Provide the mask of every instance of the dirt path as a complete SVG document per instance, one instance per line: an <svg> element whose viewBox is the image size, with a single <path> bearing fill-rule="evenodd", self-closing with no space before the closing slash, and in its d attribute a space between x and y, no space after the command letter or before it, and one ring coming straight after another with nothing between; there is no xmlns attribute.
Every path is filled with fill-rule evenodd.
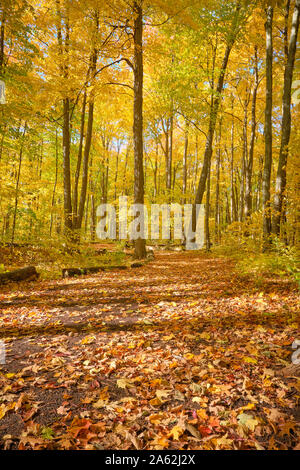
<svg viewBox="0 0 300 470"><path fill-rule="evenodd" d="M154 261L141 268L107 272L75 279L7 286L0 290L0 337L6 346L6 364L0 367L0 448L69 449L164 449L292 449L300 444L299 408L300 384L297 378L282 379L276 372L290 362L290 345L299 335L299 297L294 286L285 280L267 279L258 289L254 279L241 279L234 273L232 264L227 260L191 253L159 253Z"/></svg>

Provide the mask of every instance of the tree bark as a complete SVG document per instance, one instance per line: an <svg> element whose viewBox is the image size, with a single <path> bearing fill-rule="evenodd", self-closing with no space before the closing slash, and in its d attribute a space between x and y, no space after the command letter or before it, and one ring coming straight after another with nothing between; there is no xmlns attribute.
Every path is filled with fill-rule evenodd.
<svg viewBox="0 0 300 470"><path fill-rule="evenodd" d="M245 192L245 217L246 221L251 215L252 209L252 173L253 169L254 147L257 121L256 123L256 108L258 85L259 85L258 78L258 65L257 50L257 46L255 46L255 66L254 68L255 80L252 99L251 125L251 132L249 152L249 157L246 163L246 169Z"/></svg>
<svg viewBox="0 0 300 470"><path fill-rule="evenodd" d="M58 175L58 132L56 128L55 148L55 179L53 189L51 205L50 225L50 237L52 233L53 219L53 211L55 204L55 196L57 183Z"/></svg>
<svg viewBox="0 0 300 470"><path fill-rule="evenodd" d="M143 41L143 21L142 0L134 1L134 46L134 92L133 127L134 149L134 204L144 204L144 179L143 156ZM139 239L135 240L135 257L139 259L146 257L146 243L142 233Z"/></svg>
<svg viewBox="0 0 300 470"><path fill-rule="evenodd" d="M209 218L210 216L210 184L211 166L211 162L210 162L208 170L208 172L206 184L206 195L205 216L205 239L206 251L209 252L211 247L210 236Z"/></svg>
<svg viewBox="0 0 300 470"><path fill-rule="evenodd" d="M220 238L220 170L221 154L221 150L220 146L221 138L222 122L220 119L220 125L218 138L217 142L216 165L216 181L215 202L215 239L216 243L218 243Z"/></svg>
<svg viewBox="0 0 300 470"><path fill-rule="evenodd" d="M297 40L297 36L299 28L300 0L296 0L295 6L293 14L289 45L287 58L284 75L283 99L282 101L283 113L281 127L281 141L278 165L276 180L275 196L274 201L274 211L272 231L277 237L280 233L280 224L283 207L285 204L286 178L286 171L288 155L288 148L290 139L291 127L291 92L295 59Z"/></svg>
<svg viewBox="0 0 300 470"><path fill-rule="evenodd" d="M92 140L93 131L94 109L94 91L92 91L89 97L88 112L88 117L86 137L84 150L82 170L82 180L80 198L76 223L75 229L79 230L81 229L84 211L85 206L88 182L89 159ZM94 85L94 81L97 67L98 50L95 45L91 57L90 65L91 85ZM95 23L94 44L96 44L97 40L99 24L98 14L95 12Z"/></svg>
<svg viewBox="0 0 300 470"><path fill-rule="evenodd" d="M15 200L13 218L12 228L11 243L11 249L13 249L14 240L17 214L18 203L19 193L19 188L21 169L23 153L25 136L27 127L27 124L25 123L21 142L19 154L19 161L17 177L15 192Z"/></svg>
<svg viewBox="0 0 300 470"><path fill-rule="evenodd" d="M71 185L70 162L70 101L68 96L65 96L63 100L63 127L62 131L63 137L62 136L63 154L63 173L64 195L64 219L65 233L68 239L69 238L73 227L72 214ZM57 39L59 51L61 75L65 78L68 78L68 65L65 60L65 55L67 55L69 47L69 32L68 5L66 6L65 19L65 23L66 32L64 44L63 45L62 26L62 16L60 4L60 0L56 0L56 15Z"/></svg>
<svg viewBox="0 0 300 470"><path fill-rule="evenodd" d="M85 87L83 98L81 117L80 136L79 146L78 150L77 163L74 181L73 200L73 224L76 225L77 223L78 201L78 194L79 180L81 168L82 161L83 145L84 136L85 122L85 117L86 105L87 93Z"/></svg>
<svg viewBox="0 0 300 470"><path fill-rule="evenodd" d="M273 7L269 6L266 11L266 16L267 16L265 25L266 35L266 96L265 119L265 147L264 166L262 188L263 212L263 225L264 249L266 249L270 243L271 225L270 196L271 173L272 163L272 87L273 79L272 75L273 63L273 42L272 37L273 15Z"/></svg>
<svg viewBox="0 0 300 470"><path fill-rule="evenodd" d="M212 154L213 137L215 132L216 122L221 101L225 75L229 59L230 54L236 38L238 29L237 27L240 5L238 4L232 24L231 36L227 44L224 55L218 79L216 90L216 96L213 101L213 105L210 112L210 119L205 148L203 165L194 204L201 204L205 189L207 176ZM195 218L193 214L193 228L195 228ZM195 209L194 207L193 213L195 213Z"/></svg>
<svg viewBox="0 0 300 470"><path fill-rule="evenodd" d="M70 158L70 107L69 98L65 98L63 101L63 170L64 192L64 219L66 234L68 238L73 227L72 218L71 186Z"/></svg>
<svg viewBox="0 0 300 470"><path fill-rule="evenodd" d="M182 185L182 190L183 196L182 200L183 204L186 204L187 181L187 157L188 153L189 135L189 125L186 121L185 136L184 152L183 159L183 166Z"/></svg>

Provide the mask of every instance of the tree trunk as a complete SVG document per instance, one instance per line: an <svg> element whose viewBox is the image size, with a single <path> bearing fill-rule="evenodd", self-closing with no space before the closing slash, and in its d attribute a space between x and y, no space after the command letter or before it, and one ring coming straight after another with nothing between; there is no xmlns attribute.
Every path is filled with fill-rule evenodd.
<svg viewBox="0 0 300 470"><path fill-rule="evenodd" d="M210 163L208 170L208 172L206 184L206 195L205 216L205 239L206 251L209 252L211 247L210 236L209 220L210 214L210 179L211 169L211 165Z"/></svg>
<svg viewBox="0 0 300 470"><path fill-rule="evenodd" d="M283 100L282 99L283 113L281 127L281 141L278 165L276 180L276 185L274 203L274 213L272 231L277 237L280 233L280 222L283 209L285 204L286 178L286 170L291 129L291 93L293 74L295 59L297 40L297 36L299 28L300 0L296 0L292 21L292 24L288 49L288 52L284 75Z"/></svg>
<svg viewBox="0 0 300 470"><path fill-rule="evenodd" d="M273 50L272 32L273 18L273 7L269 6L266 11L267 17L265 25L266 35L266 96L265 119L265 150L264 165L262 189L263 211L263 225L264 247L266 249L270 243L271 225L270 196L271 173L272 163L272 84L273 80L272 76Z"/></svg>
<svg viewBox="0 0 300 470"><path fill-rule="evenodd" d="M82 176L82 181L78 213L75 229L79 230L81 229L85 205L88 182L89 159L92 140L93 130L94 108L94 92L92 90L89 98L88 111L88 115L87 130L84 151L83 159ZM95 45L93 50L90 62L90 66L91 84L93 87L96 72L97 64L98 50ZM99 21L97 13L96 13L94 18L95 24L94 43L97 43L98 32L99 26Z"/></svg>
<svg viewBox="0 0 300 470"><path fill-rule="evenodd" d="M63 137L62 136L63 154L63 174L64 196L64 223L66 236L69 237L73 228L72 213L71 186L70 163L70 101L67 95L63 100L63 127L62 131ZM59 52L61 76L67 80L69 74L68 65L65 61L64 55L67 55L69 47L69 21L68 17L69 11L68 5L66 6L65 19L65 26L66 30L65 39L65 44L63 44L62 27L62 16L60 4L60 0L56 0L56 16L57 38Z"/></svg>
<svg viewBox="0 0 300 470"><path fill-rule="evenodd" d="M114 200L116 200L117 194L117 186L118 176L119 158L122 143L120 143L119 141L118 145L116 157L116 167L115 172L114 189Z"/></svg>
<svg viewBox="0 0 300 470"><path fill-rule="evenodd" d="M183 204L186 204L186 200L187 182L187 162L188 148L188 144L189 138L188 129L189 127L188 122L186 122L185 137L184 153L183 158L183 169L182 190L183 196L182 200Z"/></svg>
<svg viewBox="0 0 300 470"><path fill-rule="evenodd" d="M170 131L169 136L170 140L169 145L168 162L167 181L167 189L171 194L172 183L172 170L173 150L173 135L174 119L173 114L172 114L170 118ZM169 196L171 199L171 195L170 193ZM173 109L172 112L173 113Z"/></svg>
<svg viewBox="0 0 300 470"><path fill-rule="evenodd" d="M63 170L64 192L64 221L66 233L67 237L69 237L73 227L72 218L71 186L70 161L70 107L69 98L65 98L63 101Z"/></svg>
<svg viewBox="0 0 300 470"><path fill-rule="evenodd" d="M253 167L254 147L256 131L256 107L258 84L259 86L258 77L258 65L257 50L257 46L255 46L255 67L254 71L255 75L255 80L252 99L251 127L251 132L249 152L249 158L246 163L246 167L245 196L245 217L246 221L251 215L252 209L252 175Z"/></svg>
<svg viewBox="0 0 300 470"><path fill-rule="evenodd" d="M143 34L143 23L142 0L136 0L134 3L134 12L135 16L134 21L134 96L133 125L134 147L134 204L144 204L144 190L143 145L143 46L142 42ZM140 238L136 240L134 244L135 248L135 257L139 259L146 257L146 242L142 233Z"/></svg>
<svg viewBox="0 0 300 470"><path fill-rule="evenodd" d="M58 132L56 128L55 152L55 178L52 196L51 206L50 225L50 237L52 233L53 219L53 211L55 204L55 196L57 183L58 175Z"/></svg>
<svg viewBox="0 0 300 470"><path fill-rule="evenodd" d="M234 117L232 117L231 136L231 150L230 167L231 189L230 208L231 218L231 222L236 221L237 221L237 210L236 205L235 190L234 169L234 129L235 131L234 124ZM232 96L232 112L233 110L233 104L234 100Z"/></svg>
<svg viewBox="0 0 300 470"><path fill-rule="evenodd" d="M213 105L210 112L210 119L208 132L206 140L203 165L195 199L195 205L202 203L203 196L205 189L207 176L212 154L213 137L215 132L216 122L221 101L225 75L229 59L230 53L234 44L237 34L237 27L240 5L238 4L232 24L231 37L226 47L218 79L216 90L216 96L213 101ZM194 207L193 214L193 228L195 228L195 219L194 215L196 211Z"/></svg>
<svg viewBox="0 0 300 470"><path fill-rule="evenodd" d="M5 14L5 10L3 7L1 20L0 37L0 74L1 78L3 76L3 72L5 55L4 51L5 35L5 20L6 22Z"/></svg>
<svg viewBox="0 0 300 470"><path fill-rule="evenodd" d="M16 222L17 212L18 203L19 191L19 186L21 170L23 151L24 147L24 143L27 126L27 124L25 123L21 142L19 156L19 163L17 177L15 192L15 200L13 218L12 229L11 244L11 248L13 248L15 233Z"/></svg>
<svg viewBox="0 0 300 470"><path fill-rule="evenodd" d="M222 121L220 121L220 126L218 139L217 144L216 165L216 177L215 208L215 240L217 244L219 242L220 234L220 169L221 153L221 149L220 147L221 137Z"/></svg>
<svg viewBox="0 0 300 470"><path fill-rule="evenodd" d="M77 222L78 208L78 190L80 173L82 160L83 144L84 137L85 121L86 102L87 96L86 88L85 87L83 98L81 117L80 136L79 146L78 150L77 163L74 181L73 200L73 222L76 227Z"/></svg>

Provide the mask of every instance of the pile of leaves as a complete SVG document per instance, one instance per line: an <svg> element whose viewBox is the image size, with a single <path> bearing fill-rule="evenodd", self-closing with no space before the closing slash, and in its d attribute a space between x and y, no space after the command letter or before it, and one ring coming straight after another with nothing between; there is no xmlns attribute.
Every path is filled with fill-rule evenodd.
<svg viewBox="0 0 300 470"><path fill-rule="evenodd" d="M6 345L6 364L0 365L0 447L4 449L233 449L300 449L300 381L299 377L282 377L280 370L291 362L291 343L299 336L299 297L296 286L288 279L267 279L258 291L254 280L239 277L230 261L196 253L165 253L157 254L156 260L138 269L100 273L95 276L2 287L0 293L0 338Z"/></svg>

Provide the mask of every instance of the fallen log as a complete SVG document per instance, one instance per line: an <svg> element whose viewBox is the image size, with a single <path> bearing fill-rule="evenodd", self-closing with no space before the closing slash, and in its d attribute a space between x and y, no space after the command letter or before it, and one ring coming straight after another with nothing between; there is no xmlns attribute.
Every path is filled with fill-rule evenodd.
<svg viewBox="0 0 300 470"><path fill-rule="evenodd" d="M143 263L139 262L135 262L131 264L131 268L139 268L143 266Z"/></svg>
<svg viewBox="0 0 300 470"><path fill-rule="evenodd" d="M92 267L78 268L66 268L62 269L62 278L79 276L89 274L97 273L101 271L111 270L116 269L127 269L127 266L123 265L116 265L118 266L110 265L105 265L101 266Z"/></svg>
<svg viewBox="0 0 300 470"><path fill-rule="evenodd" d="M37 279L39 276L34 266L29 266L12 271L3 273L0 273L0 283L11 282L29 281Z"/></svg>

